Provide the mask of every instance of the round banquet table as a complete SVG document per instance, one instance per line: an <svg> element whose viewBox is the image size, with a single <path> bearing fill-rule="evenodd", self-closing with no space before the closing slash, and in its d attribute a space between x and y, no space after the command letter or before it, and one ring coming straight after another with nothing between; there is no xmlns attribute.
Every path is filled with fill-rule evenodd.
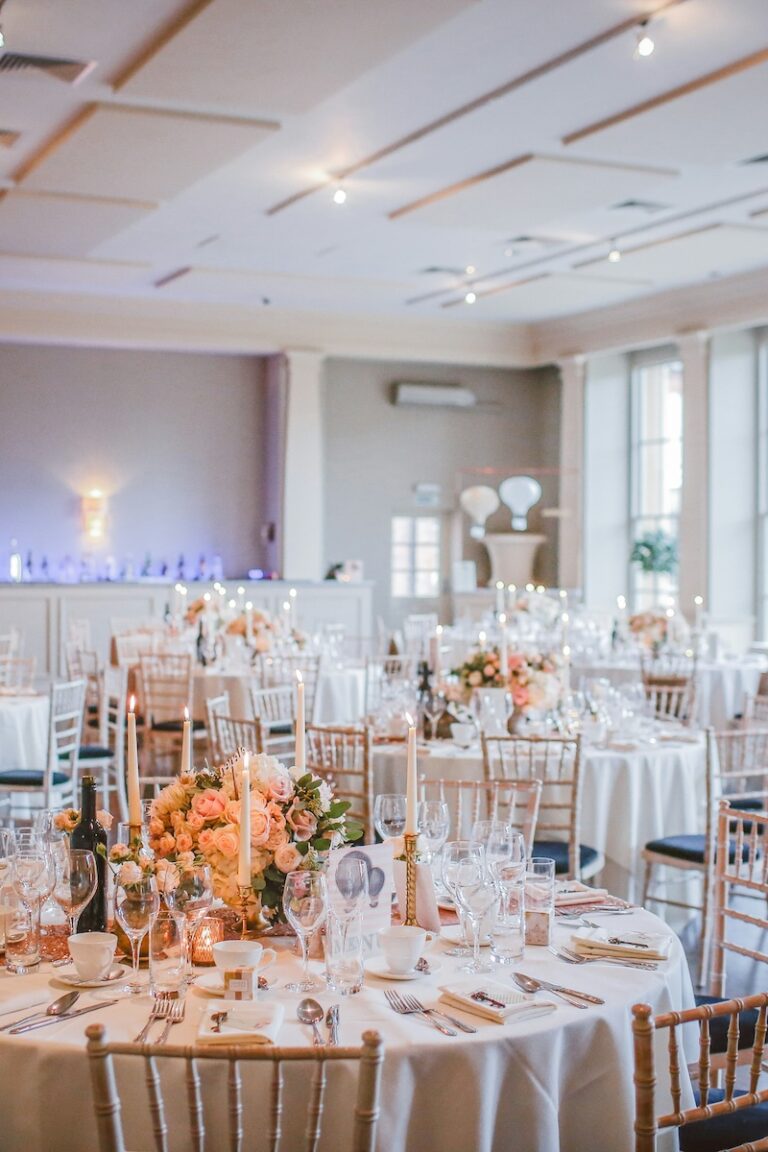
<svg viewBox="0 0 768 1152"><path fill-rule="evenodd" d="M640 852L647 841L669 835L698 833L704 830L706 802L705 789L705 744L702 736L687 731L673 734L675 739L660 739L655 743L616 743L603 748L582 746L582 790L580 840L606 856L600 882L615 894L634 901L639 895L642 881ZM483 779L482 755L478 746L462 751L450 742L437 741L418 751L418 773L428 779ZM403 744L381 744L374 749L374 793L405 791L405 753Z"/></svg>
<svg viewBox="0 0 768 1152"><path fill-rule="evenodd" d="M49 711L49 695L43 694L14 696L0 695L0 770L41 768L46 764Z"/></svg>
<svg viewBox="0 0 768 1152"><path fill-rule="evenodd" d="M364 709L365 683L365 670L361 667L350 667L322 669L319 678L315 711L315 722L331 724L354 724L360 720ZM197 669L194 678L194 718L206 721L205 700L225 691L229 692L231 713L235 717L248 720L253 715L250 697L251 676L249 672L221 671L215 668Z"/></svg>
<svg viewBox="0 0 768 1152"><path fill-rule="evenodd" d="M697 664L696 722L702 727L712 726L719 730L725 729L736 714L744 712L746 696L757 694L761 676L766 670L766 662L760 657L712 662L703 661ZM610 660L584 664L575 663L572 671L573 683L578 684L581 679L605 678L614 686L640 681L640 669L637 661Z"/></svg>
<svg viewBox="0 0 768 1152"><path fill-rule="evenodd" d="M582 1011L557 1000L555 1012L532 1019L501 1024L453 1009L447 1010L477 1027L477 1034L445 1037L421 1019L399 1016L388 1007L383 991L389 987L417 994L428 1007L436 1005L440 984L469 980L438 939L426 952L434 972L415 981L395 984L367 975L362 993L341 1000L340 1044L357 1044L366 1028L380 1031L385 1045L377 1151L388 1152L508 1152L511 1148L548 1152L632 1152L634 1105L632 1070L631 1004L648 1001L656 1012L683 1009L695 1003L686 961L678 941L673 937L671 956L653 973L597 963L577 968L564 963L545 950L529 947L517 970L601 996L606 1003ZM124 999L87 1016L15 1037L0 1032L0 1113L3 1117L2 1152L76 1152L97 1147L84 1036L86 1024L100 1021L112 1040L131 1041L149 1014L149 998ZM116 1064L128 1147L153 1147L142 1067ZM296 975L298 960L282 950L275 965L266 972L272 986L263 996L283 1002L286 1014L278 1039L280 1045L312 1045L309 1030L294 1019L298 996L280 991L286 979ZM350 1104L350 1070L338 1065L329 1070L322 1152L343 1146L344 1120ZM224 1116L227 1104L226 1081L208 1064L202 1067L209 1152L228 1149ZM178 1078L165 1093L170 1152L184 1152L191 1147L181 1068L167 1074ZM0 1013L7 1012L7 998L20 989L38 991L47 1001L63 991L50 968L28 977L0 976ZM268 1101L249 1089L244 1095L249 1152L259 1152L266 1144ZM206 995L194 987L188 995L185 1020L173 1029L174 1044L193 1043ZM286 1082L286 1125L306 1105L308 1071L303 1082ZM621 918L622 928L664 931L662 923L645 911ZM658 1105L669 1110L664 1047L657 1053ZM556 924L556 942L566 943L574 928ZM339 997L321 990L317 996L324 1010ZM508 969L490 974L513 987ZM684 1099L690 1103L690 1089L683 1061ZM91 1003L96 994L84 991L77 1007ZM658 1148L677 1148L675 1134ZM283 1138L285 1149L298 1146ZM3 1024L16 1017L0 1015Z"/></svg>

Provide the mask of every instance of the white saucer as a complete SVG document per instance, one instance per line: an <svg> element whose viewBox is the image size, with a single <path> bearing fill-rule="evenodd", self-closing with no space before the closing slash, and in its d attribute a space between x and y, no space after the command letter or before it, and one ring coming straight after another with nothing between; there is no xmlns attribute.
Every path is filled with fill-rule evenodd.
<svg viewBox="0 0 768 1152"><path fill-rule="evenodd" d="M118 966L111 969L107 977L101 979L93 980L86 979L75 975L70 975L55 973L53 978L56 982L72 988L100 988L107 987L122 978L124 979L129 977L130 973L123 967Z"/></svg>
<svg viewBox="0 0 768 1152"><path fill-rule="evenodd" d="M406 973L397 973L390 970L387 966L383 956L373 956L365 960L364 966L367 973L380 979L398 981L409 981L422 979L439 970L442 966L439 961L432 958L428 960L430 971L427 973L414 969Z"/></svg>
<svg viewBox="0 0 768 1152"><path fill-rule="evenodd" d="M462 930L461 925L457 924L455 925L447 925L442 927L439 935L441 940L452 945L461 945L466 944ZM490 946L490 938L486 936L480 938L479 944L481 948ZM466 946L471 948L471 943Z"/></svg>
<svg viewBox="0 0 768 1152"><path fill-rule="evenodd" d="M218 969L214 969L201 973L195 974L194 985L210 995L223 997L225 992L223 976Z"/></svg>

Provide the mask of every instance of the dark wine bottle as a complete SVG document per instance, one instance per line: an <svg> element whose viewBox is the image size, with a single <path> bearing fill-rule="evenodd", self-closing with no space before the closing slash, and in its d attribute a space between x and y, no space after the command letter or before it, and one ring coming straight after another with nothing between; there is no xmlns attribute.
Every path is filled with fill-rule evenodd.
<svg viewBox="0 0 768 1152"><path fill-rule="evenodd" d="M98 880L96 893L80 914L78 932L106 931L106 860L107 834L96 818L96 783L94 777L86 775L81 780L81 816L71 835L71 848L91 850L95 856Z"/></svg>

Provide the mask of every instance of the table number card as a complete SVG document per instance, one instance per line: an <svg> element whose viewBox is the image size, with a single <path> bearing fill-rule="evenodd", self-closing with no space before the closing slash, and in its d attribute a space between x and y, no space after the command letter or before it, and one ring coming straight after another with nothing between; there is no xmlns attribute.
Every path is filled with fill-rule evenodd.
<svg viewBox="0 0 768 1152"><path fill-rule="evenodd" d="M333 890L339 870L344 870L344 861L350 859L364 859L367 865L369 889L369 897L363 912L363 921L362 925L364 953L368 954L379 951L377 935L379 929L390 925L392 897L394 891L392 850L390 844L376 844L335 850L330 853L328 865L327 878L329 890Z"/></svg>

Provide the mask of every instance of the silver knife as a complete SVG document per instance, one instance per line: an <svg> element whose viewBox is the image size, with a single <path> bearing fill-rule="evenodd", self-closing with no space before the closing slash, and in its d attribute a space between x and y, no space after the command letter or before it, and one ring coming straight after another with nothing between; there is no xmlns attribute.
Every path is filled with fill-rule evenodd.
<svg viewBox="0 0 768 1152"><path fill-rule="evenodd" d="M329 1030L329 1044L332 1046L338 1046L339 1004L330 1006L326 1015L326 1023Z"/></svg>
<svg viewBox="0 0 768 1152"><path fill-rule="evenodd" d="M596 1005L603 1005L605 1001L591 994L540 979L536 978L539 984L545 989L554 992L564 993L576 998L583 1000Z"/></svg>
<svg viewBox="0 0 768 1152"><path fill-rule="evenodd" d="M16 1035L63 1021L70 1020L74 1018L112 1005L118 1002L117 998L81 1008L68 1014L48 1018L13 1029L9 1033L9 1035Z"/></svg>

